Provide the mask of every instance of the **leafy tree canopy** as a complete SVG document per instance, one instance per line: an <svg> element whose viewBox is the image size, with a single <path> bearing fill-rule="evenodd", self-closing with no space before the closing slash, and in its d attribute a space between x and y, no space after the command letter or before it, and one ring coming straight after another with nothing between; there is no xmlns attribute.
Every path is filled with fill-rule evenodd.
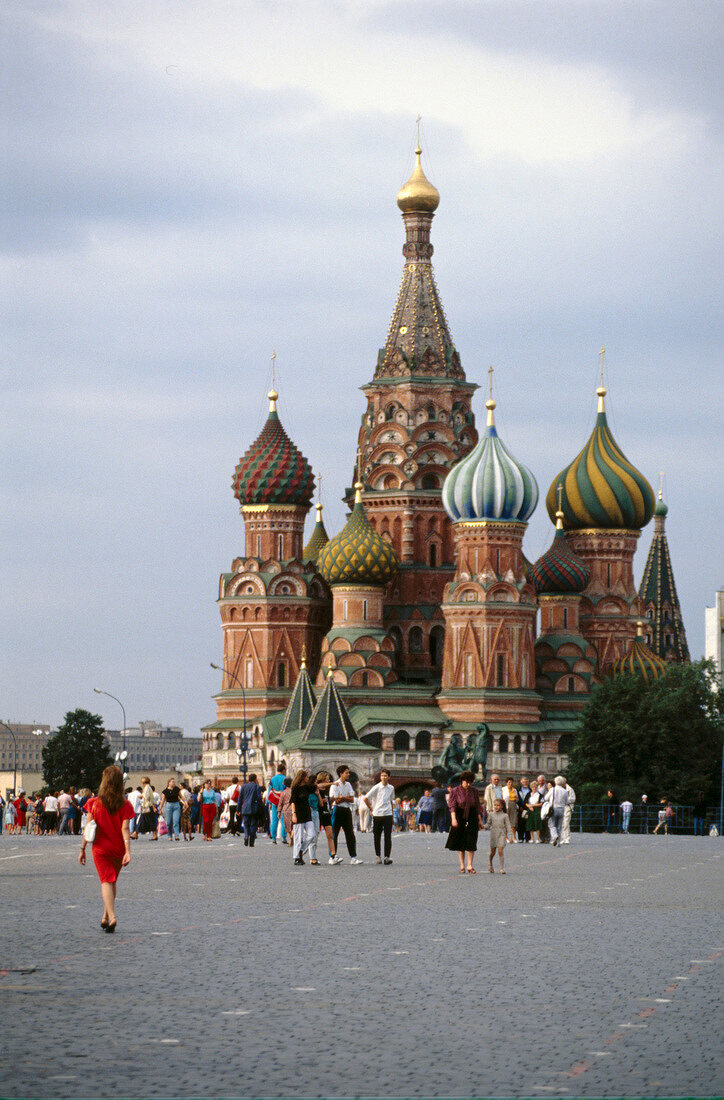
<svg viewBox="0 0 724 1100"><path fill-rule="evenodd" d="M66 713L64 723L42 750L44 779L48 787L53 790L74 785L76 789L87 787L95 791L99 785L104 769L113 762L105 736L102 717L81 709Z"/></svg>
<svg viewBox="0 0 724 1100"><path fill-rule="evenodd" d="M717 795L720 776L724 711L724 696L711 661L700 661L692 664L670 664L662 676L650 683L635 675L610 677L597 687L581 717L567 773L580 801L599 800L610 787L622 799L627 796L634 802L645 792L650 802L663 797L682 804L691 804L700 790L713 800Z"/></svg>

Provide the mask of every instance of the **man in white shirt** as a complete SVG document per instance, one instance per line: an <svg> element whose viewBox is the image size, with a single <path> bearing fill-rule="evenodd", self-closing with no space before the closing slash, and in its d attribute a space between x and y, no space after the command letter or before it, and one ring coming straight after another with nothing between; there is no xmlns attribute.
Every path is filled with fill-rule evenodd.
<svg viewBox="0 0 724 1100"><path fill-rule="evenodd" d="M548 820L553 847L557 845L561 837L563 822L564 811L568 801L568 792L565 785L565 779L561 776L556 776L554 782L554 786L546 797L546 801L550 801L551 809Z"/></svg>
<svg viewBox="0 0 724 1100"><path fill-rule="evenodd" d="M352 864L362 864L362 860L357 858L353 816L353 809L355 801L354 790L349 782L350 770L347 765L340 765L337 769L338 781L330 786L329 797L332 808L333 836L335 851L338 851L338 836L340 831L344 831L345 839Z"/></svg>
<svg viewBox="0 0 724 1100"><path fill-rule="evenodd" d="M572 814L572 810L576 800L575 791L565 779L565 787L568 794L568 800L564 808L563 819L560 838L560 844L570 844L570 827Z"/></svg>
<svg viewBox="0 0 724 1100"><path fill-rule="evenodd" d="M137 824L141 811L142 796L140 788L130 789L127 793L127 799L132 805L134 812L134 818L130 823L130 835L132 839L138 839Z"/></svg>
<svg viewBox="0 0 724 1100"><path fill-rule="evenodd" d="M233 836L240 833L240 829L237 823L237 811L240 792L240 788L238 776L234 775L231 782L224 792L224 798L228 802L229 814L229 820L228 833Z"/></svg>
<svg viewBox="0 0 724 1100"><path fill-rule="evenodd" d="M488 814L493 813L495 800L498 799L504 801L503 791L497 774L491 775L491 781L486 787L484 793L484 802Z"/></svg>
<svg viewBox="0 0 724 1100"><path fill-rule="evenodd" d="M364 804L372 814L374 845L377 863L382 864L380 848L381 837L384 831L384 865L392 864L391 853L393 810L395 794L394 789L389 782L389 772L385 769L381 769L379 782L360 800L360 805Z"/></svg>

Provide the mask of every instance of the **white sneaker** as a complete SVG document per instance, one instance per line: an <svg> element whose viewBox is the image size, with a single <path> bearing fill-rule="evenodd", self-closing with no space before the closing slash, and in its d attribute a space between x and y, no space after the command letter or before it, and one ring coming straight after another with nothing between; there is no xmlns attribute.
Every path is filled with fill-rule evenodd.
<svg viewBox="0 0 724 1100"><path fill-rule="evenodd" d="M350 864L355 865L361 864L364 862L362 860L356 857L350 860Z"/></svg>
<svg viewBox="0 0 724 1100"><path fill-rule="evenodd" d="M378 864L382 864L382 859L381 857L377 857L376 859L376 863Z"/></svg>
<svg viewBox="0 0 724 1100"><path fill-rule="evenodd" d="M334 865L339 864L343 862L343 858L337 855L329 858L328 862L330 865Z"/></svg>

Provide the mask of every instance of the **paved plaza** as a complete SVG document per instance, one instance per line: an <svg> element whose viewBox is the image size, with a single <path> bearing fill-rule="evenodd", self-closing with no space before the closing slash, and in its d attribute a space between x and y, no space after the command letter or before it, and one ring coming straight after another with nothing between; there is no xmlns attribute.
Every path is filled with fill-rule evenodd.
<svg viewBox="0 0 724 1100"><path fill-rule="evenodd" d="M395 835L392 867L375 865L370 837L359 837L364 866L293 867L290 851L261 838L252 851L230 837L209 844L135 841L131 867L120 875L117 935L100 932L100 888L91 861L84 871L77 863L78 839L3 836L0 841L2 1096L395 1096L710 1096L724 1093L720 1024L724 938L721 919L724 840L716 838L574 835L570 847L508 846L506 877L487 874L484 836L474 876L461 876L441 836Z"/></svg>

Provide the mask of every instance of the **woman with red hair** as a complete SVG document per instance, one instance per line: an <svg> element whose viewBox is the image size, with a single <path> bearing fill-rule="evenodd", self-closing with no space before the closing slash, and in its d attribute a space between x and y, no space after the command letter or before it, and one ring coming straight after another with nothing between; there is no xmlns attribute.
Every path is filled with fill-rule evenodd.
<svg viewBox="0 0 724 1100"><path fill-rule="evenodd" d="M122 867L130 864L130 821L134 816L133 806L125 798L122 772L117 766L111 765L104 770L97 797L86 802L85 810L96 825L95 837L92 843L92 855L101 884L101 889L104 905L101 927L106 933L114 933L117 923L115 912L115 901L118 875ZM83 866L86 861L86 840L84 834L78 859Z"/></svg>

